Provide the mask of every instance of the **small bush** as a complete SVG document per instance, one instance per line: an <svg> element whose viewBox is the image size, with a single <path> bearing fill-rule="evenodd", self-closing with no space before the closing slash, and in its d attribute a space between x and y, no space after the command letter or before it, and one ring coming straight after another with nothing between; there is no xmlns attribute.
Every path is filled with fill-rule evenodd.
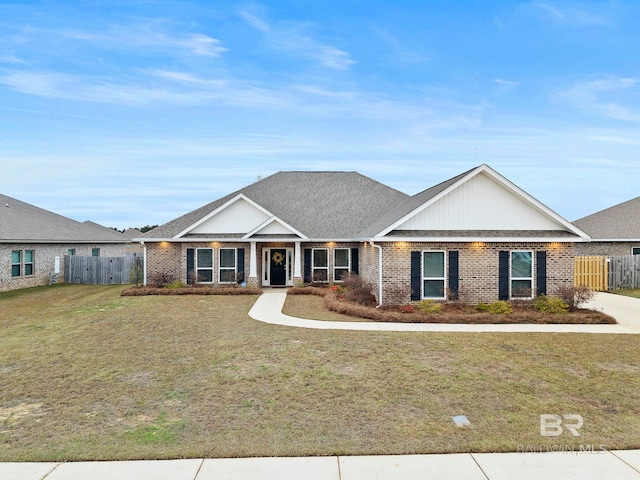
<svg viewBox="0 0 640 480"><path fill-rule="evenodd" d="M158 272L151 274L148 278L148 284L152 286L159 287L165 287L168 285L172 284L178 280L176 276L172 274L165 272Z"/></svg>
<svg viewBox="0 0 640 480"><path fill-rule="evenodd" d="M581 286L577 287L572 285L564 284L557 289L557 296L559 297L568 305L569 311L575 311L581 305L593 299L595 292L586 286Z"/></svg>
<svg viewBox="0 0 640 480"><path fill-rule="evenodd" d="M342 285L345 290L344 295L345 300L367 306L377 304L375 297L372 293L372 285L364 280L359 276L355 274L350 274L344 278Z"/></svg>
<svg viewBox="0 0 640 480"><path fill-rule="evenodd" d="M403 305L399 307L399 311L402 313L413 313L416 311L416 307L413 305Z"/></svg>
<svg viewBox="0 0 640 480"><path fill-rule="evenodd" d="M491 303L492 304L481 303L477 305L477 310L481 312L487 312L500 315L504 314L508 314L512 313L512 306L507 302L503 300L499 300Z"/></svg>
<svg viewBox="0 0 640 480"><path fill-rule="evenodd" d="M569 306L561 298L557 297L549 297L545 295L540 295L533 300L534 308L538 311L542 313L553 314L565 314L569 312Z"/></svg>
<svg viewBox="0 0 640 480"><path fill-rule="evenodd" d="M174 281L167 285L165 285L165 288L171 289L175 289L182 288L186 287L186 284L183 282L179 280L174 280Z"/></svg>
<svg viewBox="0 0 640 480"><path fill-rule="evenodd" d="M442 304L438 303L433 300L424 300L420 302L419 301L418 306L419 310L425 313L432 314L437 314L442 312Z"/></svg>

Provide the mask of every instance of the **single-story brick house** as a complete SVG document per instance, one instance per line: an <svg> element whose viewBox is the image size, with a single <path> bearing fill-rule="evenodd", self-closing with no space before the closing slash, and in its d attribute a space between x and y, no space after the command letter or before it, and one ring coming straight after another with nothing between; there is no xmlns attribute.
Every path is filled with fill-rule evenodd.
<svg viewBox="0 0 640 480"><path fill-rule="evenodd" d="M51 275L57 275L59 281L63 281L64 261L66 255L95 256L123 256L131 249L131 240L116 231L91 222L79 222L4 195L0 195L0 291L5 291L48 284L51 280Z"/></svg>
<svg viewBox="0 0 640 480"><path fill-rule="evenodd" d="M188 283L221 284L243 282L251 286L289 286L313 279L336 283L349 271L357 273L372 284L379 303L403 303L425 299L445 300L455 298L469 303L514 298L531 298L537 294L552 292L561 284L572 284L574 244L589 241L589 236L486 165L481 165L413 196L408 195L355 172L278 172L152 230L137 239L145 244L145 279L159 273L168 273Z"/></svg>
<svg viewBox="0 0 640 480"><path fill-rule="evenodd" d="M611 256L640 255L640 197L635 198L584 217L573 222L578 228L588 233L592 242L576 245L576 255L596 255Z"/></svg>

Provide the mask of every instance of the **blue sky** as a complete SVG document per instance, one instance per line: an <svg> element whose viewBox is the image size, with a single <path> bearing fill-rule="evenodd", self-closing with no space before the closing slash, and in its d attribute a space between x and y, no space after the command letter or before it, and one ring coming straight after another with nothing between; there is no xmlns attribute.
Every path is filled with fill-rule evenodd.
<svg viewBox="0 0 640 480"><path fill-rule="evenodd" d="M573 220L640 195L638 167L640 163L640 3L635 0L601 1L333 1L83 1L0 1L0 189L2 193L70 217L120 228L165 222L279 170L355 170L411 195L485 162L565 218Z"/></svg>

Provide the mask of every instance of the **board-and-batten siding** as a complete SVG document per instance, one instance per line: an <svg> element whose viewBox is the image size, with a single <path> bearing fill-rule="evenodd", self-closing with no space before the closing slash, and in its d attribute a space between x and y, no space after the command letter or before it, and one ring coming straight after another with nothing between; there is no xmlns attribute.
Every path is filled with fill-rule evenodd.
<svg viewBox="0 0 640 480"><path fill-rule="evenodd" d="M218 212L210 218L190 231L189 233L200 234L247 233L265 222L269 217L266 213L262 211L243 199L239 199Z"/></svg>
<svg viewBox="0 0 640 480"><path fill-rule="evenodd" d="M400 230L465 230L564 230L564 228L545 215L535 210L528 204L486 176L481 174L471 179L437 201L396 228Z"/></svg>

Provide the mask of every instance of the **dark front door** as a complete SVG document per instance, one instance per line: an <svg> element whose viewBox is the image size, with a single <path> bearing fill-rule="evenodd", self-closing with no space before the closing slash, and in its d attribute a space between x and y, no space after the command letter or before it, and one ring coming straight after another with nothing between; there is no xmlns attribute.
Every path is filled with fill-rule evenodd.
<svg viewBox="0 0 640 480"><path fill-rule="evenodd" d="M286 286L286 249L271 249L270 252L271 257L270 264L270 286Z"/></svg>

